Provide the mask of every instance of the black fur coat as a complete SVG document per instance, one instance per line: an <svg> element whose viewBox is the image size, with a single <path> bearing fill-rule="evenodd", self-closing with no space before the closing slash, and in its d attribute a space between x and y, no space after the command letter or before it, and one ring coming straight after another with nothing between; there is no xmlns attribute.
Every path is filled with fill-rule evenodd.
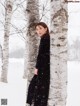
<svg viewBox="0 0 80 106"><path fill-rule="evenodd" d="M43 34L45 35L41 36L40 44L39 46L39 50L38 54L35 68L39 69L38 70L38 75L34 75L32 79L28 88L28 93L26 103L33 104L31 103L35 104L32 106L47 106L48 97L49 93L50 78L50 35L48 34Z"/></svg>

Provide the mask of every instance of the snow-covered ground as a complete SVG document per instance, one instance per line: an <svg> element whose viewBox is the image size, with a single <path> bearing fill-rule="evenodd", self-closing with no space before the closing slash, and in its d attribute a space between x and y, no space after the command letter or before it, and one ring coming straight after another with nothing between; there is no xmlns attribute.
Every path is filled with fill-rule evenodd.
<svg viewBox="0 0 80 106"><path fill-rule="evenodd" d="M23 79L24 64L24 60L22 59L10 59L9 69L8 74L8 83L4 83L0 82L0 102L2 98L3 99L7 99L8 101L8 105L6 106L25 106L26 98L26 93L27 83L27 79ZM80 82L79 83L80 79L80 62L76 61L68 61L67 67L68 67L67 73L68 71L68 78L67 76L68 80L67 93L67 105L65 106L80 106ZM2 106L1 103L0 106Z"/></svg>
<svg viewBox="0 0 80 106"><path fill-rule="evenodd" d="M3 99L7 99L8 103L8 105L6 106L25 106L26 98L26 93L27 83L27 79L23 79L24 64L24 59L9 59L10 63L9 64L8 79L8 83L4 83L0 82L0 103L2 98ZM4 105L1 105L1 102L0 104L0 106L2 106Z"/></svg>
<svg viewBox="0 0 80 106"><path fill-rule="evenodd" d="M68 97L67 98L67 105L65 106L80 106L80 60L79 62L77 61L68 61L68 80L67 93Z"/></svg>

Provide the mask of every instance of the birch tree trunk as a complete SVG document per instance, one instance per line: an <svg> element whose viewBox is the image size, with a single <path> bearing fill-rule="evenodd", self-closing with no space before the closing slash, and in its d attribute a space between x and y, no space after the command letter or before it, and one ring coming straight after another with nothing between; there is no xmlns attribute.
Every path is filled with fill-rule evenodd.
<svg viewBox="0 0 80 106"><path fill-rule="evenodd" d="M31 78L33 74L34 70L35 63L36 59L37 52L38 48L37 50L38 46L38 40L39 42L38 37L35 32L35 25L38 21L39 23L39 13L38 4L38 0L29 0L27 1L26 14L27 23L26 27L27 29L26 30L26 34L25 49L25 59L24 72L24 76L22 77L27 78Z"/></svg>
<svg viewBox="0 0 80 106"><path fill-rule="evenodd" d="M11 19L12 11L12 0L6 0L5 13L5 20L4 33L4 37L3 50L3 62L1 76L1 81L6 83L7 82L8 68L9 52L9 40L10 26Z"/></svg>
<svg viewBox="0 0 80 106"><path fill-rule="evenodd" d="M38 45L39 41L37 34L36 36L35 27L35 25L38 21L39 23L39 13L38 4L38 0L27 0L26 15L27 22L26 29L26 34L25 49L25 55L24 59L25 57L24 68L24 73L23 78L27 78L27 89L29 84L29 83L32 77L33 77L35 66L38 49Z"/></svg>
<svg viewBox="0 0 80 106"><path fill-rule="evenodd" d="M51 71L50 90L48 105L49 106L66 106L67 89L67 25L68 21L67 8L67 4L63 1L65 0L51 0L51 35L50 33L51 37L51 56L50 60L51 64L51 69L50 67Z"/></svg>

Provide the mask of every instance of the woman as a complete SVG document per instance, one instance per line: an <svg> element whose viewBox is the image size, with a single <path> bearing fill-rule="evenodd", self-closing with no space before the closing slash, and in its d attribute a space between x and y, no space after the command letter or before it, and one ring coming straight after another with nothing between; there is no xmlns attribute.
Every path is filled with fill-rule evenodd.
<svg viewBox="0 0 80 106"><path fill-rule="evenodd" d="M47 25L43 22L41 22L37 24L36 27L36 31L37 33L40 37L41 38L40 41L39 49L37 59L35 68L34 75L30 83L28 90L27 101L25 102L31 105L29 106L31 106L32 103L33 105L34 106L47 106L47 104L49 93L50 77L50 38L49 31Z"/></svg>

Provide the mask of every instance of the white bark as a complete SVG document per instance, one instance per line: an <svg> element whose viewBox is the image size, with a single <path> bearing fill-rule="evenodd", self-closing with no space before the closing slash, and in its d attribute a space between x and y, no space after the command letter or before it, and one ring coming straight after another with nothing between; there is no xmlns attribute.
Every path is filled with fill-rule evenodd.
<svg viewBox="0 0 80 106"><path fill-rule="evenodd" d="M51 74L50 87L50 92L49 97L48 106L66 106L67 89L67 23L68 19L67 12L67 4L62 0L52 0L51 3L51 35L50 33L51 37L51 56L50 60L51 64L50 69Z"/></svg>
<svg viewBox="0 0 80 106"><path fill-rule="evenodd" d="M26 15L27 22L26 29L26 34L25 49L25 55L24 59L25 57L24 68L24 73L23 78L27 78L27 89L29 84L29 83L32 77L33 77L35 66L37 54L38 48L37 50L38 46L39 41L38 43L39 40L38 37L35 32L35 23L39 22L39 13L38 4L38 0L27 0Z"/></svg>
<svg viewBox="0 0 80 106"><path fill-rule="evenodd" d="M8 68L9 52L9 40L10 26L11 19L12 11L12 0L6 0L5 13L5 20L4 33L4 37L3 50L3 62L1 76L1 81L6 83L7 82Z"/></svg>
<svg viewBox="0 0 80 106"><path fill-rule="evenodd" d="M38 37L35 32L35 23L39 22L39 13L38 4L38 0L29 0L27 1L26 14L27 24L26 29L27 27L26 34L25 49L25 59L24 72L24 76L22 77L27 78L31 78L32 77L32 73L34 73L34 68L36 59L38 42Z"/></svg>

